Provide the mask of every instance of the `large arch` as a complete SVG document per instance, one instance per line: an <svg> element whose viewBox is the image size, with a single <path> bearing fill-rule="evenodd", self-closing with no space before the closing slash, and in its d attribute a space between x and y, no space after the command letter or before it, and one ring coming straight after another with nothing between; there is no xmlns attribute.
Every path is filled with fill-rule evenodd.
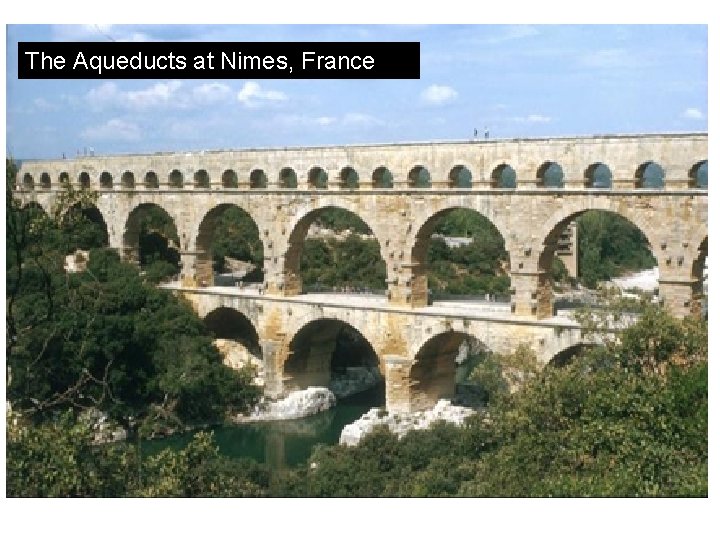
<svg viewBox="0 0 720 540"><path fill-rule="evenodd" d="M433 234L440 222L453 212L458 211L471 212L479 216L493 227L502 239L509 262L509 251L507 241L508 235L507 231L501 230L498 225L477 209L460 206L450 206L426 217L416 234L413 243L411 254L411 303L415 308L429 304L429 281L428 277L429 271L429 261L428 256Z"/></svg>
<svg viewBox="0 0 720 540"><path fill-rule="evenodd" d="M127 217L122 238L123 243L122 250L123 260L140 265L145 263L141 251L141 236L152 235L157 238L163 238L166 242L165 250L175 252L167 259L172 264L179 265L179 254L180 242L176 220L166 209L159 205L152 203L141 203L133 208Z"/></svg>
<svg viewBox="0 0 720 540"><path fill-rule="evenodd" d="M456 375L458 363L464 360L463 355L467 356L467 351L462 351L463 343L476 342L480 343L474 335L453 330L448 330L429 337L418 349L413 359L409 374L409 380L410 394L409 399L411 411L419 411L431 408L441 399L453 400L456 396Z"/></svg>
<svg viewBox="0 0 720 540"><path fill-rule="evenodd" d="M248 263L254 265L255 269L248 269L248 275L251 279L262 275L263 270L262 266L263 256L265 248L261 239L257 222L249 212L236 204L226 203L215 206L206 213L199 225L196 238L196 254L195 279L201 285L205 286L214 284L213 254L212 249L216 231L221 223L221 219L228 210L233 209L239 212L243 230L239 232L242 245L235 241L237 245L232 253L238 259L241 255L245 261L249 257ZM234 238L227 237L227 242L231 244Z"/></svg>
<svg viewBox="0 0 720 540"><path fill-rule="evenodd" d="M287 296L301 294L303 289L301 273L301 261L304 245L311 225L325 212L331 209L341 210L349 213L361 220L373 236L377 239L375 231L367 219L359 215L355 211L336 205L329 204L313 210L299 217L294 223L288 239L288 246L284 257L283 276L283 294ZM378 241L381 258L385 268L385 278L388 274L388 262L383 251L383 247Z"/></svg>
<svg viewBox="0 0 720 540"><path fill-rule="evenodd" d="M109 237L107 223L101 211L95 205L84 205L80 203L76 203L66 210L62 218L62 224L67 234L71 235L71 250L80 249L89 249L99 247L107 247L109 244ZM89 221L92 225L88 226Z"/></svg>
<svg viewBox="0 0 720 540"><path fill-rule="evenodd" d="M532 294L536 301L536 311L532 314L542 318L552 316L554 312L554 295L552 277L553 260L558 248L558 242L569 225L588 212L597 212L611 214L620 217L639 231L644 240L649 251L654 259L656 264L659 259L655 240L652 234L655 232L649 223L627 210L626 206L612 201L594 208L564 209L550 218L539 232L543 240L537 260L537 282L532 286L536 288ZM576 256L580 261L580 239L575 244ZM519 288L513 283L514 290ZM603 256L600 251L598 257ZM581 234L578 230L578 239Z"/></svg>
<svg viewBox="0 0 720 540"><path fill-rule="evenodd" d="M284 352L281 356L282 362L281 370L284 392L299 390L314 386L337 388L337 381L345 380L349 369L366 369L380 374L383 367L376 350L369 339L353 325L339 319L322 317L305 322L292 336L286 344Z"/></svg>

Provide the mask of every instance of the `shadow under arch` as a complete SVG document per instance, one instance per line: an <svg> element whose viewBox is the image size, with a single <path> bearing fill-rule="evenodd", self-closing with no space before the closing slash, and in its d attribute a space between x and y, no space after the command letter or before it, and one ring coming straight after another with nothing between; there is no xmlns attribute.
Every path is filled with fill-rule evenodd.
<svg viewBox="0 0 720 540"><path fill-rule="evenodd" d="M307 322L292 336L287 345L287 350L282 367L283 386L286 392L304 389L312 386L329 387L340 397L354 393L353 390L359 390L363 380L355 380L356 388L347 388L353 384L352 373L363 373L366 385L370 387L379 384L383 375L383 367L378 355L368 338L353 325L340 319L324 317Z"/></svg>
<svg viewBox="0 0 720 540"><path fill-rule="evenodd" d="M510 268L510 258L507 248L506 234L498 228L496 224L481 212L473 208L458 206L452 206L438 211L427 218L418 230L415 236L411 253L412 272L411 283L411 302L414 307L426 306L429 302L429 275L430 271L429 262L429 253L434 233L443 220L452 215L471 214L479 218L482 225L497 234L502 240L505 259L500 259L500 268ZM446 240L439 239L437 240L447 245ZM468 237L469 231L465 231L465 237Z"/></svg>
<svg viewBox="0 0 720 540"><path fill-rule="evenodd" d="M254 324L246 315L235 309L227 307L220 307L213 310L204 317L203 321L206 327L215 339L232 340L242 345L251 354L257 358L262 359L262 352L258 333Z"/></svg>
<svg viewBox="0 0 720 540"><path fill-rule="evenodd" d="M578 355L593 349L600 348L600 344L584 343L577 343L557 352L550 360L546 367L551 368L560 368L568 365L572 363Z"/></svg>
<svg viewBox="0 0 720 540"><path fill-rule="evenodd" d="M329 204L312 210L300 217L294 225L288 239L288 246L284 258L283 275L284 273L283 294L287 296L301 294L303 290L303 282L301 274L301 265L303 253L310 228L324 213L336 211L346 215L352 216L353 220L361 222L365 229L360 232L373 236L377 245L377 255L382 263L384 271L383 280L387 280L388 264L376 235L366 219L353 211L336 205Z"/></svg>
<svg viewBox="0 0 720 540"><path fill-rule="evenodd" d="M123 257L125 261L140 265L148 264L159 257L179 268L179 258L180 241L175 219L160 205L153 203L142 203L132 209L126 220L123 236ZM149 243L157 249L157 253L148 253L150 246L141 246L141 239L150 237Z"/></svg>
<svg viewBox="0 0 720 540"><path fill-rule="evenodd" d="M415 354L410 372L410 411L417 411L433 408L439 399L455 400L457 391L457 375L458 365L466 361L469 354L487 353L488 349L482 342L472 334L451 330L447 330L430 337L421 345Z"/></svg>
<svg viewBox="0 0 720 540"><path fill-rule="evenodd" d="M264 254L264 245L261 238L257 222L249 212L236 204L230 203L223 203L212 208L204 216L199 226L196 239L196 249L198 254L196 261L196 280L202 285L212 285L214 281L214 271L225 271L225 257L247 262L246 274L242 279L246 281L262 281ZM218 245L214 245L218 231L222 228L224 233ZM214 246L217 252L213 253Z"/></svg>

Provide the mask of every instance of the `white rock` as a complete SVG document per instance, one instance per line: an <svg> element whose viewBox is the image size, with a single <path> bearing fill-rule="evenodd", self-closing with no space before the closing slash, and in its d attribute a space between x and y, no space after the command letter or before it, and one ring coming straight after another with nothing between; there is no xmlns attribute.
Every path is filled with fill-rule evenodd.
<svg viewBox="0 0 720 540"><path fill-rule="evenodd" d="M389 414L385 411L378 408L373 408L356 421L344 427L340 437L340 444L351 446L357 445L363 437L369 433L377 426L386 425L392 433L396 434L401 438L412 430L422 430L427 429L434 423L441 420L460 426L468 417L476 413L474 409L452 405L449 400L439 400L433 409L414 413L397 413Z"/></svg>
<svg viewBox="0 0 720 540"><path fill-rule="evenodd" d="M316 414L330 408L336 404L336 397L329 389L322 387L310 387L306 389L292 392L285 398L276 402L262 401L250 415L238 415L236 421L241 423L259 421L296 419Z"/></svg>

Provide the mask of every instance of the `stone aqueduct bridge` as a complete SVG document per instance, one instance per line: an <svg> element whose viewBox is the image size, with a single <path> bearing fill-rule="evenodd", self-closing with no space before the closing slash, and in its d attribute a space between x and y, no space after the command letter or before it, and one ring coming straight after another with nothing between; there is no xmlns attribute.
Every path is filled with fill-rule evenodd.
<svg viewBox="0 0 720 540"><path fill-rule="evenodd" d="M107 226L110 244L132 261L138 255L140 215L150 204L164 208L177 227L182 266L182 290L202 316L224 309L242 312L265 362L269 392L279 394L293 386L318 382L329 376L328 364L338 329L333 323L298 342L300 331L319 319L343 321L356 328L371 343L386 377L388 407L397 410L418 409L446 391L451 359L464 335L474 335L494 350L507 351L527 340L545 361L581 340L575 324L554 315L550 271L558 239L569 223L591 208L623 215L646 235L660 268L659 297L679 316L696 310L707 249L707 134L702 133L320 147L92 157L68 160L24 162L18 174L19 197L49 209L65 181L100 191L97 207ZM428 305L427 250L433 227L444 214L455 208L469 208L488 218L503 236L510 259L512 302L506 314L490 314ZM302 293L299 269L303 243L312 222L326 207L344 208L363 219L378 240L388 275L386 298L360 304L352 299L330 302ZM263 295L206 286L212 284L210 244L218 217L227 206L237 205L255 219L264 250ZM289 376L284 365L297 347L305 350L305 376Z"/></svg>

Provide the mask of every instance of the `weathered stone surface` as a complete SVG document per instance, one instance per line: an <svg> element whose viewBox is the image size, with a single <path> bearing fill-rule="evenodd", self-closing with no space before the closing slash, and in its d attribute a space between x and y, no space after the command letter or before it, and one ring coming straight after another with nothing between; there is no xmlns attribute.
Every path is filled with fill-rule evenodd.
<svg viewBox="0 0 720 540"><path fill-rule="evenodd" d="M319 336L311 351L311 369L289 376L286 367L292 339L305 325L322 318L350 323L368 340L380 361L378 368L385 377L388 409L405 413L428 406L448 391L449 363L424 365L417 358L422 347L437 335L454 333L476 338L493 351L506 353L527 342L543 363L582 340L577 325L554 316L553 293L549 277L553 255L568 224L587 209L603 210L622 215L642 230L659 265L659 298L678 316L697 312L702 291L702 271L707 253L708 190L697 188L691 172L708 157L707 133L698 133L348 146L90 157L51 161L24 161L19 172L17 197L50 210L61 188L61 175L76 184L84 172L100 195L96 205L107 225L110 245L128 260L137 260L139 245L139 208L150 203L164 208L176 224L182 265L181 291L203 318L221 305L244 313L255 329L261 350L266 394L279 397L294 387L329 383L330 337ZM509 256L512 298L508 311L468 313L428 306L427 251L434 225L443 214L454 208L469 208L488 218L503 236ZM364 302L313 300L302 294L299 266L304 240L321 210L335 206L355 213L367 223L380 246L388 278L386 298ZM230 204L242 208L255 220L264 252L264 282L259 292L208 287L213 281L210 242L221 211ZM643 167L652 160L666 172L663 188L641 189ZM604 163L612 173L612 188L591 188L587 172L597 163ZM551 161L563 167L564 187L550 188L542 186L541 173ZM517 188L497 188L496 170L506 164L516 171ZM472 175L471 188L456 188L451 171L462 164ZM321 166L328 174L328 189L319 189L310 182L309 170ZM432 181L429 188L413 185L418 165L424 166ZM292 167L297 177L297 189L281 185L281 170ZM353 167L359 181L357 189L343 184L345 167ZM269 181L266 188L254 189L251 180L261 169ZM377 185L378 173L387 170L393 176L392 188ZM193 178L209 178L209 184L193 185ZM230 177L238 179L237 188L225 181ZM102 173L113 180L101 186ZM158 188L144 179L159 179ZM182 177L182 187L169 182Z"/></svg>

